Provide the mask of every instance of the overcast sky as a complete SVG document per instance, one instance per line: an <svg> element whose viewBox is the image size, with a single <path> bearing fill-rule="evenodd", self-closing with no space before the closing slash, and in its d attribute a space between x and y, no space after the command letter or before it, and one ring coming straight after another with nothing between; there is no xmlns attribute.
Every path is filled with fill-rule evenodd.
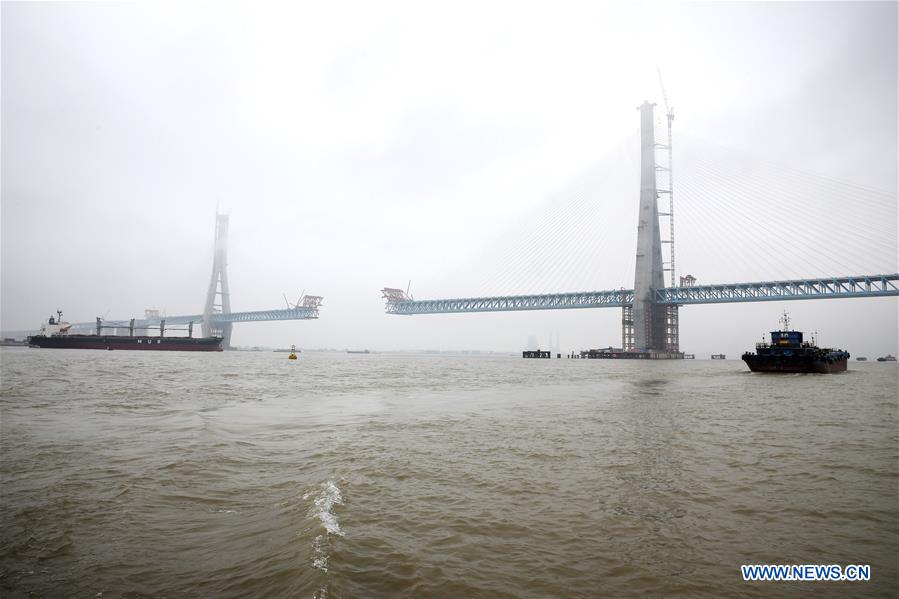
<svg viewBox="0 0 899 599"><path fill-rule="evenodd" d="M520 350L532 333L543 340L557 331L564 350L621 344L618 309L407 317L384 316L378 289L409 283L417 297L632 287L639 180L638 106L645 98L663 105L655 67L660 67L675 111L676 195L679 202L679 268L707 283L805 276L896 272L897 110L897 3L520 3L2 3L2 7L2 328L8 330L32 328L59 306L72 321L139 316L151 306L173 315L201 312L211 267L215 208L231 215L229 271L233 310L280 307L285 292L294 298L303 290L326 297L319 321L236 324L233 343L314 347ZM682 349L738 353L776 325L779 311L789 308L796 324L859 354L897 353L897 301L888 299L690 306L682 310ZM854 186L793 194L801 177L781 173L808 173ZM771 231L786 224L808 231L801 240L783 236L772 250ZM545 260L516 260L537 238Z"/></svg>

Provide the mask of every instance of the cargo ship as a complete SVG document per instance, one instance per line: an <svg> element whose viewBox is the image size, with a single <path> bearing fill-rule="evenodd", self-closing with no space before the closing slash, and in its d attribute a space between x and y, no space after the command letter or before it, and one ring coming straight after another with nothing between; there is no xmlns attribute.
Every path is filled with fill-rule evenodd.
<svg viewBox="0 0 899 599"><path fill-rule="evenodd" d="M889 354L888 355L876 358L878 362L896 362L897 358Z"/></svg>
<svg viewBox="0 0 899 599"><path fill-rule="evenodd" d="M51 316L42 326L39 334L27 337L29 347L46 348L120 350L183 351L222 351L222 337L193 338L191 324L188 337L164 337L164 324L160 326L159 336L134 335L133 319L128 336L111 335L103 335L101 319L97 319L97 334L69 334L72 324L62 321L62 312L57 309L57 317Z"/></svg>
<svg viewBox="0 0 899 599"><path fill-rule="evenodd" d="M771 331L771 343L756 343L756 353L746 351L742 357L752 372L795 373L832 373L846 371L850 353L839 349L820 348L813 342L803 341L803 332L790 330L789 317L785 312L781 320L784 329L777 331Z"/></svg>

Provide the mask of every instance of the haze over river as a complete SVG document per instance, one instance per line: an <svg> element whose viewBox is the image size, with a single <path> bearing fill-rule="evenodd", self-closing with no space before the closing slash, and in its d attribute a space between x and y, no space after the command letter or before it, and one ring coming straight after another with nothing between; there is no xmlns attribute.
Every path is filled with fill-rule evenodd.
<svg viewBox="0 0 899 599"><path fill-rule="evenodd" d="M897 364L850 362L848 373L835 375L751 375L741 360L654 362L378 354L304 354L294 363L283 353L228 352L213 354L3 348L0 435L0 595L96 597L187 596L411 597L791 596L811 591L828 596L893 597L899 587ZM871 582L742 582L741 563L871 565Z"/></svg>

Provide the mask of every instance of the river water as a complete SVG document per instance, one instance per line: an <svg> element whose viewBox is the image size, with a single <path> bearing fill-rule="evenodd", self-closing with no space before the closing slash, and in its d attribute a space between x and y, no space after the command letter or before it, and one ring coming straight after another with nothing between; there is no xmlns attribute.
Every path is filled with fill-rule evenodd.
<svg viewBox="0 0 899 599"><path fill-rule="evenodd" d="M852 363L848 373L833 375L751 375L740 360L651 362L375 354L304 354L294 363L279 353L232 352L201 354L3 348L0 417L0 595L19 596L142 597L146 596L453 597L791 596L813 591L825 596L894 597L899 589L899 484L896 364ZM871 565L871 582L742 582L741 563Z"/></svg>

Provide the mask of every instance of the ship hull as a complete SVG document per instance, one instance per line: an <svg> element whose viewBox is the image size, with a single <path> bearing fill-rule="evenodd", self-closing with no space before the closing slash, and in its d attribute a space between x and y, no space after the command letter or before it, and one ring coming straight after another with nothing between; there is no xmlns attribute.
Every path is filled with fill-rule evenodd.
<svg viewBox="0 0 899 599"><path fill-rule="evenodd" d="M74 349L120 350L167 351L222 351L222 339L218 337L201 338L183 337L112 336L102 335L60 335L58 336L32 336L28 338L28 346L43 348Z"/></svg>
<svg viewBox="0 0 899 599"><path fill-rule="evenodd" d="M829 360L802 356L796 357L790 357L757 355L749 354L742 357L752 372L781 373L820 373L824 374L842 372L847 371L847 358Z"/></svg>

